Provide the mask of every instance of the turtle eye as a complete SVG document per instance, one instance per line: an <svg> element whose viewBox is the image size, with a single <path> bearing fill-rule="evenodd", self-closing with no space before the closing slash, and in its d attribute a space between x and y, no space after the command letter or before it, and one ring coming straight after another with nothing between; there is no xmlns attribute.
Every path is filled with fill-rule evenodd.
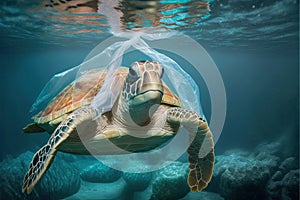
<svg viewBox="0 0 300 200"><path fill-rule="evenodd" d="M130 82L133 82L137 80L138 79L138 75L136 71L134 69L130 68L129 70L129 74L128 79L129 77Z"/></svg>
<svg viewBox="0 0 300 200"><path fill-rule="evenodd" d="M131 68L129 70L129 74L133 77L137 76L137 75L136 71Z"/></svg>
<svg viewBox="0 0 300 200"><path fill-rule="evenodd" d="M161 71L161 78L164 74L164 68L162 68Z"/></svg>

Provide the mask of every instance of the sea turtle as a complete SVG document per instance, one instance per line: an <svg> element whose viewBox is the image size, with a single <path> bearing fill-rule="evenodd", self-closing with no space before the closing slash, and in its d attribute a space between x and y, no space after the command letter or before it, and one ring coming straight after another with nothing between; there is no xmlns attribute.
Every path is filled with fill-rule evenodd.
<svg viewBox="0 0 300 200"><path fill-rule="evenodd" d="M91 144L96 150L96 154L118 154L119 152L109 148L104 141L108 140L120 148L130 152L140 152L154 149L167 141L178 132L180 125L188 130L190 138L190 145L187 150L190 170L187 181L191 191L200 191L205 188L211 179L214 163L214 152L212 134L206 121L195 112L182 108L180 100L167 86L161 79L163 75L163 68L160 63L152 61L140 61L134 63L128 68L119 68L115 78L123 81L122 89L111 110L96 118L97 112L90 104L93 98L98 92L102 85L105 78L105 71L97 69L91 70L84 74L64 89L47 105L45 109L38 114L33 118L35 123L27 125L24 129L24 132L39 132L46 131L52 134L46 145L36 152L29 166L29 169L24 178L22 190L24 192L30 193L46 171L50 166L57 151L61 151L76 154L90 154L80 140L83 139L85 144ZM87 137L78 136L80 126L87 127L83 124L91 124L88 133L83 133ZM135 130L144 130L137 133L142 135L144 134L148 137L135 137L129 134ZM206 153L202 152L203 146L206 146ZM88 130L84 128L81 130Z"/></svg>

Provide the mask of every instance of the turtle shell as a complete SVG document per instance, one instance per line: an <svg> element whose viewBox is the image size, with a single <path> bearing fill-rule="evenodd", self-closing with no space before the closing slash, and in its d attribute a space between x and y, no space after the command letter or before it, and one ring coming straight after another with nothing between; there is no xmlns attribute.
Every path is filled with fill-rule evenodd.
<svg viewBox="0 0 300 200"><path fill-rule="evenodd" d="M82 75L77 79L71 83L66 87L55 97L54 97L46 107L46 108L33 117L35 123L41 124L50 122L66 114L71 112L76 109L86 105L89 105L95 96L101 88L104 82L106 74L106 70L100 69L94 69L89 71L88 71ZM166 104L172 106L181 106L181 104L178 97L169 89L165 83L163 83L164 90L164 94L161 103ZM128 73L128 68L122 67L117 71L116 78L117 81L121 80L123 84Z"/></svg>

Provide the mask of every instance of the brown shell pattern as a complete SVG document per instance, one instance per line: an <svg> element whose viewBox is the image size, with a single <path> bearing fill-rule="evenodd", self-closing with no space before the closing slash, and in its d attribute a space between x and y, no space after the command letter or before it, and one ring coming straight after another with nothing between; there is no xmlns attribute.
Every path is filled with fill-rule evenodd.
<svg viewBox="0 0 300 200"><path fill-rule="evenodd" d="M94 69L85 73L65 88L47 105L45 109L33 117L33 120L37 123L46 123L51 121L80 107L90 104L96 94L98 93L104 82L106 74L106 70L100 69ZM174 106L181 106L179 99L176 95L172 93L170 89L164 83L164 95L162 101L162 103ZM120 68L115 76L118 81L120 78L123 83L128 73L128 68Z"/></svg>

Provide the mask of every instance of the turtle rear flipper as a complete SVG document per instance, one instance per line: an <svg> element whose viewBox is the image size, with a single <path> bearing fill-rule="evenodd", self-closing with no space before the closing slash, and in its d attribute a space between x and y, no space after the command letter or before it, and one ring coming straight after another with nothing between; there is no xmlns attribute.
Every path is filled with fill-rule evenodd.
<svg viewBox="0 0 300 200"><path fill-rule="evenodd" d="M29 166L29 169L24 178L23 183L22 191L23 193L26 189L28 194L32 191L34 187L38 182L50 166L56 153L59 146L63 141L65 141L78 125L85 121L93 119L96 115L96 111L91 108L87 107L83 107L75 111L68 116L66 120L65 120L57 127L53 133L45 146L43 146L40 150L36 152Z"/></svg>
<svg viewBox="0 0 300 200"><path fill-rule="evenodd" d="M211 179L213 170L214 162L214 145L211 132L205 120L196 113L191 111L180 108L171 108L168 112L168 117L167 119L169 123L176 123L181 124L188 130L190 138L190 145L187 151L189 156L188 157L190 163L189 165L190 171L188 177L188 184L192 192L201 191L207 186Z"/></svg>
<svg viewBox="0 0 300 200"><path fill-rule="evenodd" d="M25 133L38 133L45 132L46 130L40 127L35 123L30 123L32 124L28 124L25 128L24 126L23 131Z"/></svg>

